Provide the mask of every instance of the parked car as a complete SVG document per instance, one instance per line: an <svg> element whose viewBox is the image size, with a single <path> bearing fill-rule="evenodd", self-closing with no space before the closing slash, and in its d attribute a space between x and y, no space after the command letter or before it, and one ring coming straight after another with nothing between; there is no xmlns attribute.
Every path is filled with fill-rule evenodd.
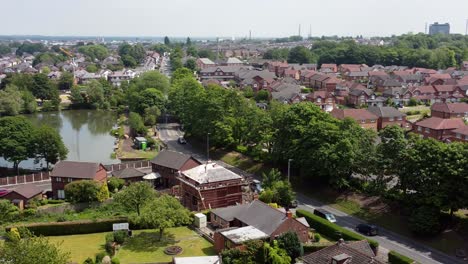
<svg viewBox="0 0 468 264"><path fill-rule="evenodd" d="M186 144L187 143L185 139L186 138L180 137L178 139L178 143L181 144Z"/></svg>
<svg viewBox="0 0 468 264"><path fill-rule="evenodd" d="M369 236L373 236L378 235L378 230L377 226L368 224L360 224L355 227L355 229L356 231L366 235Z"/></svg>
<svg viewBox="0 0 468 264"><path fill-rule="evenodd" d="M0 189L0 197L4 195L5 195L10 192L9 190L5 189Z"/></svg>
<svg viewBox="0 0 468 264"><path fill-rule="evenodd" d="M289 208L297 208L298 204L297 200L293 200L293 202L292 200L289 206Z"/></svg>
<svg viewBox="0 0 468 264"><path fill-rule="evenodd" d="M336 221L336 219L334 215L333 214L326 211L322 209L315 209L314 212L314 214L327 220L333 223L337 222Z"/></svg>
<svg viewBox="0 0 468 264"><path fill-rule="evenodd" d="M252 183L252 187L253 191L258 192L256 193L260 193L264 190L263 189L261 185L261 182L258 180L253 180Z"/></svg>

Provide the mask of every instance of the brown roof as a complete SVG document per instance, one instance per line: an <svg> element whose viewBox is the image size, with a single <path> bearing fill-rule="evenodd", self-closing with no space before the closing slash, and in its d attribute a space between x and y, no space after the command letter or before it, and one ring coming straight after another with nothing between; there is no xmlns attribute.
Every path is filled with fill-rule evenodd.
<svg viewBox="0 0 468 264"><path fill-rule="evenodd" d="M456 86L454 85L435 85L434 87L436 91L441 92L451 92L455 90Z"/></svg>
<svg viewBox="0 0 468 264"><path fill-rule="evenodd" d="M146 175L146 174L135 168L125 168L125 169L117 171L113 171L112 174L112 175L118 178L123 178L121 179L137 177L142 177Z"/></svg>
<svg viewBox="0 0 468 264"><path fill-rule="evenodd" d="M196 161L201 164L200 162L199 162L190 155L178 152L165 150L160 152L159 153L151 162L153 164L177 170L180 170L185 163L190 159L194 159Z"/></svg>
<svg viewBox="0 0 468 264"><path fill-rule="evenodd" d="M351 258L345 263L350 264L365 264L370 263L377 264L381 264L383 263L375 259L375 255L372 250L369 244L365 239L361 241L349 242L350 243L343 242L339 242L336 244L317 251L303 257L303 262L306 264L328 264L332 263L332 258L336 257L340 255L345 255Z"/></svg>
<svg viewBox="0 0 468 264"><path fill-rule="evenodd" d="M431 110L434 111L449 113L463 113L468 112L468 104L466 103L435 103L431 106Z"/></svg>
<svg viewBox="0 0 468 264"><path fill-rule="evenodd" d="M71 178L90 179L94 179L97 171L98 171L101 164L99 163L86 162L64 161L59 161L55 166L51 173L51 177L67 177Z"/></svg>
<svg viewBox="0 0 468 264"><path fill-rule="evenodd" d="M339 119L343 119L347 117L352 118L356 120L366 120L373 119L375 120L379 118L376 115L365 109L337 109L335 108L331 113L334 117Z"/></svg>
<svg viewBox="0 0 468 264"><path fill-rule="evenodd" d="M454 133L456 133L464 135L468 135L468 126L466 125L464 126L459 128L452 131Z"/></svg>
<svg viewBox="0 0 468 264"><path fill-rule="evenodd" d="M32 198L38 195L43 193L43 190L35 185L33 184L25 184L18 186L18 187L10 192L14 192L28 199Z"/></svg>
<svg viewBox="0 0 468 264"><path fill-rule="evenodd" d="M433 117L422 120L416 123L417 126L425 127L436 130L440 130L455 129L463 127L465 125L462 119L460 118L449 119L445 119L437 117Z"/></svg>

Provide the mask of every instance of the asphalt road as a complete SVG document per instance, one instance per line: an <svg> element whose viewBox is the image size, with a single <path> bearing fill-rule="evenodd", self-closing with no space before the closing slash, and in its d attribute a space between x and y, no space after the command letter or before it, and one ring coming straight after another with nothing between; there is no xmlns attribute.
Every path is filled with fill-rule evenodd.
<svg viewBox="0 0 468 264"><path fill-rule="evenodd" d="M379 236L370 237L380 243L381 250L386 251L393 250L409 257L420 263L434 264L438 263L455 264L459 263L463 264L467 264L468 261L464 261L454 256L450 256L444 253L426 246L409 238L379 227ZM365 223L365 221L337 210L318 201L310 198L300 193L297 193L298 208L310 211L312 212L314 208L321 208L334 214L337 220L337 224L348 229L353 230L360 223ZM200 153L188 144L179 144L177 139L184 134L178 130L178 124L161 124L159 131L159 137L168 145L168 149L184 153L189 154L203 162L206 161L206 153ZM253 177L254 176L241 170L233 167L221 161L215 162L243 176Z"/></svg>

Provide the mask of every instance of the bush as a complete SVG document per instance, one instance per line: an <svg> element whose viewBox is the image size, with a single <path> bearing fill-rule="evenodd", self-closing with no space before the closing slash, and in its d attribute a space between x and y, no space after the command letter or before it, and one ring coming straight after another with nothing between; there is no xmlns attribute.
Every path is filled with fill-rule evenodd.
<svg viewBox="0 0 468 264"><path fill-rule="evenodd" d="M94 260L92 258L88 257L83 263L84 264L95 264Z"/></svg>
<svg viewBox="0 0 468 264"><path fill-rule="evenodd" d="M440 231L441 227L440 222L440 215L441 217L440 211L438 208L430 206L422 206L412 210L408 220L409 227L411 231L418 235L432 235L436 234Z"/></svg>
<svg viewBox="0 0 468 264"><path fill-rule="evenodd" d="M85 202L89 202L98 201L97 196L100 189L100 186L98 182L91 180L84 180L80 181L76 181L70 183L65 186L65 197L67 197L67 200L74 203Z"/></svg>
<svg viewBox="0 0 468 264"><path fill-rule="evenodd" d="M296 233L294 232L289 231L285 233L284 233L277 238L278 244L279 247L285 250L292 259L295 259L303 255L303 248L301 243Z"/></svg>
<svg viewBox="0 0 468 264"><path fill-rule="evenodd" d="M114 242L115 242L121 245L122 244L123 244L128 237L128 234L126 230L121 230L114 232Z"/></svg>
<svg viewBox="0 0 468 264"><path fill-rule="evenodd" d="M48 202L46 203L51 204L60 204L66 202L62 200L56 200L50 199L46 201Z"/></svg>
<svg viewBox="0 0 468 264"><path fill-rule="evenodd" d="M388 262L391 264L409 264L414 263L414 260L398 253L394 251L390 251L388 254Z"/></svg>
<svg viewBox="0 0 468 264"><path fill-rule="evenodd" d="M321 238L320 234L316 233L314 235L314 242L320 242Z"/></svg>
<svg viewBox="0 0 468 264"><path fill-rule="evenodd" d="M114 251L113 242L106 242L105 245L105 249L108 254L112 256L113 254L114 256Z"/></svg>
<svg viewBox="0 0 468 264"><path fill-rule="evenodd" d="M102 263L103 258L106 256L106 253L102 252L98 253L97 253L95 257L95 263L98 264Z"/></svg>
<svg viewBox="0 0 468 264"><path fill-rule="evenodd" d="M129 221L125 218L118 218L116 219L107 219L95 221L89 220L72 221L68 222L44 223L39 223L24 225L22 226L30 230L34 235L39 236L60 236L64 235L85 234L93 233L106 232L112 231L112 224L125 222ZM6 230L8 231L13 227L7 227Z"/></svg>
<svg viewBox="0 0 468 264"><path fill-rule="evenodd" d="M115 257L111 259L111 263L114 264L120 264L120 260L117 258Z"/></svg>
<svg viewBox="0 0 468 264"><path fill-rule="evenodd" d="M114 192L116 192L116 190L120 190L124 186L125 182L124 180L116 177L110 177L110 179L108 181L108 187L109 191Z"/></svg>
<svg viewBox="0 0 468 264"><path fill-rule="evenodd" d="M365 237L354 232L341 227L322 218L317 216L310 212L303 210L298 209L295 214L299 217L305 217L311 228L314 228L316 231L333 239L338 240L341 238L347 241L352 241L367 240L372 248L375 250L377 249L379 245L378 242L370 239L366 239Z"/></svg>
<svg viewBox="0 0 468 264"><path fill-rule="evenodd" d="M36 215L37 212L36 209L28 208L30 209L26 209L22 211L22 216L26 217L30 217Z"/></svg>

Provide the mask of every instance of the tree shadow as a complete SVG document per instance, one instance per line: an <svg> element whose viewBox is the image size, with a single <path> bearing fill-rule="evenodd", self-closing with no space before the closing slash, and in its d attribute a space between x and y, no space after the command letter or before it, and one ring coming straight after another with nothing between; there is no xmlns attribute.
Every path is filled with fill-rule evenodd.
<svg viewBox="0 0 468 264"><path fill-rule="evenodd" d="M217 254L216 251L213 246L209 246L211 247L206 247L201 249L204 254L208 256L212 256Z"/></svg>
<svg viewBox="0 0 468 264"><path fill-rule="evenodd" d="M159 231L151 231L149 232L142 232L137 235L135 235L127 240L123 245L126 250L137 252L148 252L157 250L159 248L168 246L180 242L175 240L175 236L171 233L165 231L161 240L159 240Z"/></svg>

